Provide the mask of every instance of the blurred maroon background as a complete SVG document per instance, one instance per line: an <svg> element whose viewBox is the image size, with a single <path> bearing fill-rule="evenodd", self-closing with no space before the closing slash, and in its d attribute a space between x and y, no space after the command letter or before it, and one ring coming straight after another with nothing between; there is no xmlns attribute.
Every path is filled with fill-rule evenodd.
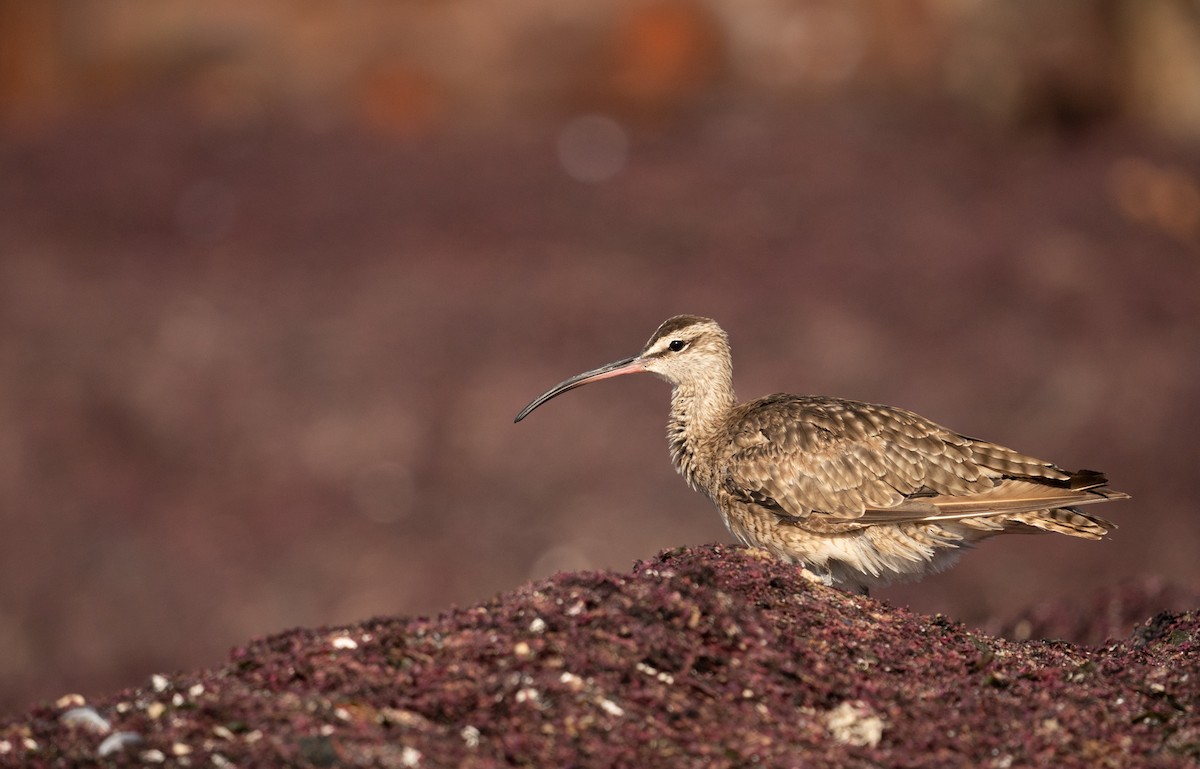
<svg viewBox="0 0 1200 769"><path fill-rule="evenodd" d="M388 614L434 613L561 569L627 566L665 547L728 539L714 510L672 473L664 441L667 387L649 377L604 383L557 400L517 427L510 420L529 399L566 376L636 352L660 320L681 311L717 317L732 335L742 397L785 389L887 402L1067 466L1101 469L1135 499L1103 510L1122 526L1107 543L1018 536L987 543L950 573L883 592L888 600L982 625L1044 598L1084 602L1094 588L1146 573L1191 586L1200 581L1194 497L1200 406L1200 26L1187 0L1082 1L636 2L577 8L533 1L357 4L60 2L0 1L0 708L141 683L149 673L212 664L251 635Z"/></svg>

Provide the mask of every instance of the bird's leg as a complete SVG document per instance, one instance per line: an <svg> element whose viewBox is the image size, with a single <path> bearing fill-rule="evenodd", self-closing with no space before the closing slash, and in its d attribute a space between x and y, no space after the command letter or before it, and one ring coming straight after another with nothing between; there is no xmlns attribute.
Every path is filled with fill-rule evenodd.
<svg viewBox="0 0 1200 769"><path fill-rule="evenodd" d="M800 568L801 575L810 581L827 586L833 587L837 587L850 594L857 594L866 597L870 597L869 587L862 583L855 588L849 585L843 585L835 586L833 583L832 574L828 572L823 574L813 571L802 565Z"/></svg>
<svg viewBox="0 0 1200 769"><path fill-rule="evenodd" d="M807 580L816 584L820 584L826 586L832 586L832 577L830 573L822 574L809 569L803 565L799 565L799 574Z"/></svg>
<svg viewBox="0 0 1200 769"><path fill-rule="evenodd" d="M800 574L803 578L813 583L829 587L833 586L832 574L828 572L823 573L810 569L801 562L797 566ZM749 556L763 560L774 561L780 561L779 557L766 548L747 544L744 552ZM861 595L868 595L868 588L861 585L858 591Z"/></svg>

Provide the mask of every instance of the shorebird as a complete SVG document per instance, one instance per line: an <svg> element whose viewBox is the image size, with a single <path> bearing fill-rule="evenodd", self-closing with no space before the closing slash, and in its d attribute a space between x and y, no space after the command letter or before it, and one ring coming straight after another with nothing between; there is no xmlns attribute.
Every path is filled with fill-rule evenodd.
<svg viewBox="0 0 1200 769"><path fill-rule="evenodd" d="M892 581L918 578L951 566L965 547L997 534L1055 532L1093 540L1101 540L1114 525L1078 506L1127 498L1127 494L1107 488L1105 475L1089 470L1070 471L993 443L967 437L904 409L830 397L776 394L739 404L733 390L731 350L726 333L712 319L682 314L664 321L637 355L571 377L534 399L514 418L517 423L550 399L582 385L640 371L655 374L672 385L668 438L673 465L693 489L710 497L732 535L745 545L763 549L781 560L802 566L809 578L859 593Z"/></svg>

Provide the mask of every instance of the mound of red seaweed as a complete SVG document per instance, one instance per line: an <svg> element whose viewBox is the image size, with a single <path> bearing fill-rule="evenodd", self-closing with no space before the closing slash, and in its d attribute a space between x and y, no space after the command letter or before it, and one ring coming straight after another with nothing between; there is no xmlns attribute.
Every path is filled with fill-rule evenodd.
<svg viewBox="0 0 1200 769"><path fill-rule="evenodd" d="M737 547L712 546L668 551L628 572L565 573L434 618L379 618L349 627L293 630L235 649L226 667L156 677L146 685L90 704L71 696L0 725L0 766L143 765L147 763L200 766L565 767L906 766L1186 767L1200 761L1200 614L1160 614L1143 623L1126 639L1091 648L1049 641L1010 641L974 632L948 619L921 615L810 583L795 569Z"/></svg>

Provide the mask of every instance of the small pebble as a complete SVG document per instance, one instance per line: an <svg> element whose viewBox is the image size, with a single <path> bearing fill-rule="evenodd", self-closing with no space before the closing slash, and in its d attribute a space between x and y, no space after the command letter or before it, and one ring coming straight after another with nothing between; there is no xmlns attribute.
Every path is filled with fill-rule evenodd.
<svg viewBox="0 0 1200 769"><path fill-rule="evenodd" d="M101 742L97 749L97 753L98 757L105 757L124 749L128 746L140 743L142 739L140 735L134 732L122 731L112 733Z"/></svg>
<svg viewBox="0 0 1200 769"><path fill-rule="evenodd" d="M460 734L465 743L468 748L477 748L480 743L480 738L481 734L479 729L472 725L467 725L461 730Z"/></svg>
<svg viewBox="0 0 1200 769"><path fill-rule="evenodd" d="M88 705L84 707L76 707L66 711L59 716L59 722L69 727L80 727L98 734L107 734L111 729L110 723L98 714L96 710Z"/></svg>
<svg viewBox="0 0 1200 769"><path fill-rule="evenodd" d="M164 676L160 674L153 674L151 677L151 684L154 691L160 693L166 690L169 685L169 680Z"/></svg>
<svg viewBox="0 0 1200 769"><path fill-rule="evenodd" d="M161 751L157 749L151 749L141 753L141 761L148 763L163 763L166 758L165 754Z"/></svg>
<svg viewBox="0 0 1200 769"><path fill-rule="evenodd" d="M414 767L418 766L423 756L419 750L409 746L405 746L402 750L400 759L403 766L408 767Z"/></svg>
<svg viewBox="0 0 1200 769"><path fill-rule="evenodd" d="M62 696L55 703L55 707L62 709L73 707L81 707L85 705L86 701L82 695L74 693L70 693Z"/></svg>
<svg viewBox="0 0 1200 769"><path fill-rule="evenodd" d="M529 631L538 634L542 633L546 630L547 624L541 617L536 617L531 622L529 626Z"/></svg>
<svg viewBox="0 0 1200 769"><path fill-rule="evenodd" d="M837 741L848 745L873 747L879 743L884 730L884 721L864 703L846 701L827 712L825 717L826 727Z"/></svg>
<svg viewBox="0 0 1200 769"><path fill-rule="evenodd" d="M399 708L394 708L384 707L379 712L379 717L382 723L387 723L400 725L408 727L416 727L426 722L425 718L419 714Z"/></svg>

